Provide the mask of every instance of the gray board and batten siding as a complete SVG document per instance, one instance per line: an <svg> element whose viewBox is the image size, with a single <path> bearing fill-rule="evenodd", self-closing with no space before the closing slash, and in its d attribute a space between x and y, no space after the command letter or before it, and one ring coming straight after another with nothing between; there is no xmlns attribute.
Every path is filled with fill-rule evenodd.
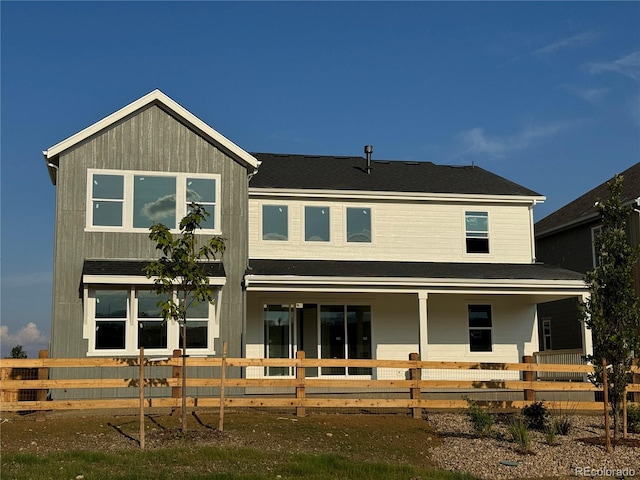
<svg viewBox="0 0 640 480"><path fill-rule="evenodd" d="M88 259L115 259L150 260L158 258L159 254L147 233L85 231L87 200L87 169L99 169L220 174L221 230L225 240L226 250L222 258L226 279L220 305L220 338L216 340L215 350L218 356L222 350L221 341L228 341L230 356L240 357L242 352L243 300L242 279L247 266L248 250L246 235L248 202L248 172L247 168L156 104L151 104L122 119L60 154L56 190L56 219L54 253L54 296L50 351L52 357L85 357L89 344L83 337L83 322L84 316L82 276L83 262ZM102 396L128 396L127 392L117 392L106 389ZM105 368L102 378L111 378ZM76 392L77 396L84 396L87 392Z"/></svg>

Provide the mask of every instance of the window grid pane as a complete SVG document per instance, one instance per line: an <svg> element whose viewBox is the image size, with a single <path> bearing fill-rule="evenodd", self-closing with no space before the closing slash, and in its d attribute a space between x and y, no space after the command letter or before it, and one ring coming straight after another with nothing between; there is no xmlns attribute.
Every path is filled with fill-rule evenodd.
<svg viewBox="0 0 640 480"><path fill-rule="evenodd" d="M305 241L330 241L330 211L329 207L315 207L307 206L305 209Z"/></svg>
<svg viewBox="0 0 640 480"><path fill-rule="evenodd" d="M262 212L262 240L269 240L284 241L288 240L288 207L283 205L263 205Z"/></svg>
<svg viewBox="0 0 640 480"><path fill-rule="evenodd" d="M371 208L346 208L347 228L347 242L363 242L367 243L371 242Z"/></svg>
<svg viewBox="0 0 640 480"><path fill-rule="evenodd" d="M139 175L134 176L133 223L133 228L147 228L156 223L162 223L171 228L176 228L176 181L175 177L154 176L146 176Z"/></svg>

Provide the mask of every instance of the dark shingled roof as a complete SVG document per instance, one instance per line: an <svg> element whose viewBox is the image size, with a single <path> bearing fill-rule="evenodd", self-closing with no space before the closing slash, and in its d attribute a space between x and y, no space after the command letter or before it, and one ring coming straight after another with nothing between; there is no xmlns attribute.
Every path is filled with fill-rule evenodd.
<svg viewBox="0 0 640 480"><path fill-rule="evenodd" d="M279 260L255 259L250 261L250 268L246 274L262 275L318 276L339 277L373 277L416 278L465 279L480 280L487 279L536 280L546 281L559 280L584 280L584 274L539 263L531 264L462 263L446 262L408 262L386 261L344 261L322 260Z"/></svg>
<svg viewBox="0 0 640 480"><path fill-rule="evenodd" d="M609 198L610 194L607 184L611 179L603 183L556 211L535 223L535 228L536 236L543 236L563 227L591 220L596 217L598 211L595 205L596 201L603 201ZM624 178L623 193L623 203L631 202L640 196L640 162L625 170L622 174Z"/></svg>
<svg viewBox="0 0 640 480"><path fill-rule="evenodd" d="M116 275L121 275L134 276L138 275L145 276L144 269L152 261L127 260L84 260L82 275L103 275L107 276ZM219 262L203 262L205 273L210 277L225 277L224 266Z"/></svg>
<svg viewBox="0 0 640 480"><path fill-rule="evenodd" d="M324 156L258 153L252 153L261 163L258 172L250 181L250 187L257 188L313 189L375 191L498 195L542 196L540 194L476 166L445 166L427 162L417 162L373 160L371 174L366 174L366 159L361 157Z"/></svg>

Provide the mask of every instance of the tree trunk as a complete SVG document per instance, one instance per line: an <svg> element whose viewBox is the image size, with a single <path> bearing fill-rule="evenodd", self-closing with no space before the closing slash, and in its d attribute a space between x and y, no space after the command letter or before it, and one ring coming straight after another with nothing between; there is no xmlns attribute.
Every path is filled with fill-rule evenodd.
<svg viewBox="0 0 640 480"><path fill-rule="evenodd" d="M187 346L186 337L187 331L186 318L184 318L182 325L182 371L181 400L181 429L184 434L187 430L186 402L186 397L187 393L186 384L187 371L186 366L186 344Z"/></svg>

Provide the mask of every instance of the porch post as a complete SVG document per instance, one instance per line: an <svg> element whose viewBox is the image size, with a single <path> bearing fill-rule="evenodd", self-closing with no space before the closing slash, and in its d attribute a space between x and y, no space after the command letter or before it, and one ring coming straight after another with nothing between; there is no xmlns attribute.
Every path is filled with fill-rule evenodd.
<svg viewBox="0 0 640 480"><path fill-rule="evenodd" d="M420 357L423 361L427 359L428 336L427 327L427 309L428 291L418 291L419 309L419 349Z"/></svg>
<svg viewBox="0 0 640 480"><path fill-rule="evenodd" d="M582 344L583 351L583 355L593 355L592 331L586 327L586 324L584 320L581 320ZM584 304L590 297L589 293L583 294L581 300Z"/></svg>

